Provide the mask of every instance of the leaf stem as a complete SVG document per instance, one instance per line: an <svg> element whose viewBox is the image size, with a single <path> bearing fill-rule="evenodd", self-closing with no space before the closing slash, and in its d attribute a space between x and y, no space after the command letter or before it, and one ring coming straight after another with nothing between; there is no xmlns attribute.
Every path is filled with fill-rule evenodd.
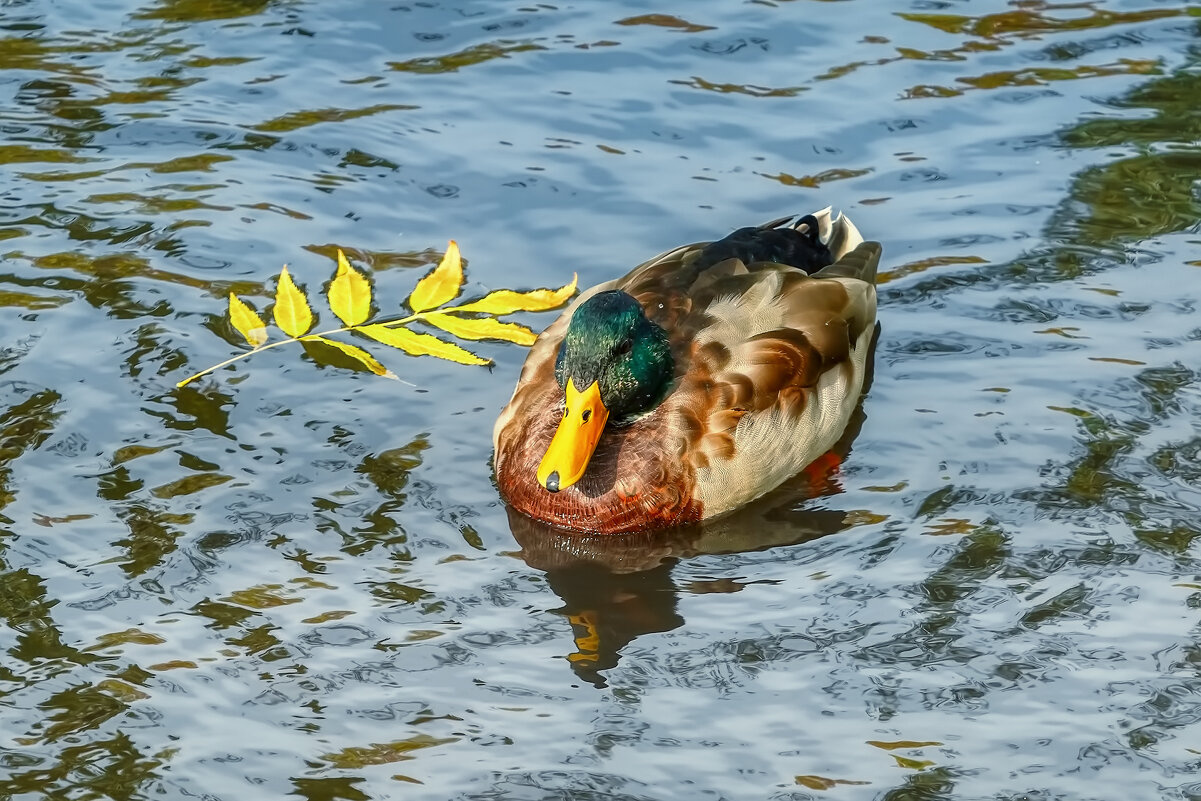
<svg viewBox="0 0 1201 801"><path fill-rule="evenodd" d="M180 388L195 380L216 370L252 355L296 340L290 338L258 346L249 351L243 352L199 372L177 383L175 387Z"/></svg>
<svg viewBox="0 0 1201 801"><path fill-rule="evenodd" d="M228 365L260 352L286 344L312 338L323 337L338 333L355 330L361 326L345 326L316 333L307 333L299 337L291 337L262 345L256 347L249 351L243 352L199 372L177 383L175 387L180 388L197 379ZM409 321L416 318L411 316L403 321Z"/></svg>
<svg viewBox="0 0 1201 801"><path fill-rule="evenodd" d="M392 320L378 321L373 324L391 327L405 325L425 318L425 312L419 312L405 317ZM364 323L365 326L370 323Z"/></svg>

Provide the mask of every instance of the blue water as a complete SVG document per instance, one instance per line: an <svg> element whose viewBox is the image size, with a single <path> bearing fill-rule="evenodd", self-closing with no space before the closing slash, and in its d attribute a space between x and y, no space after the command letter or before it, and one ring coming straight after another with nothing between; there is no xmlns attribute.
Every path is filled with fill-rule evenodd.
<svg viewBox="0 0 1201 801"><path fill-rule="evenodd" d="M1194 799L1201 798L1201 492L1201 385L1198 7L1162 2L784 2L556 5L201 0L93 3L41 0L0 4L0 308L0 799L278 798L335 799ZM509 517L491 481L491 427L525 356L516 344L471 343L495 367L468 367L371 348L406 384L328 365L292 345L263 352L180 389L175 383L246 348L223 318L230 290L265 310L284 263L318 306L338 247L373 278L379 313L391 315L454 238L468 260L466 294L608 280L663 249L831 203L885 248L874 378L828 483L795 482L717 527L618 544L554 537ZM525 314L519 319L539 329L554 315Z"/></svg>

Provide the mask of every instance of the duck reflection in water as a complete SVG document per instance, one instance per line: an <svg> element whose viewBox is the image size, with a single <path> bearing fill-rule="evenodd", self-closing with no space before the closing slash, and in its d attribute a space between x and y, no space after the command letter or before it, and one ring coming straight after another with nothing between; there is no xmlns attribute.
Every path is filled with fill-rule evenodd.
<svg viewBox="0 0 1201 801"><path fill-rule="evenodd" d="M750 505L715 521L673 529L627 534L587 535L555 528L509 509L510 528L522 550L517 554L531 567L545 572L548 584L564 603L555 612L567 618L573 629L574 651L566 656L576 676L600 689L608 684L602 673L617 666L622 649L641 635L676 629L685 623L677 608L679 592L716 593L737 591L742 586L731 582L715 582L701 586L679 586L671 573L679 561L702 555L739 553L802 544L850 527L846 510L798 508L810 499L840 494L836 468L865 419L861 409L856 412L842 440L817 468L806 472Z"/></svg>

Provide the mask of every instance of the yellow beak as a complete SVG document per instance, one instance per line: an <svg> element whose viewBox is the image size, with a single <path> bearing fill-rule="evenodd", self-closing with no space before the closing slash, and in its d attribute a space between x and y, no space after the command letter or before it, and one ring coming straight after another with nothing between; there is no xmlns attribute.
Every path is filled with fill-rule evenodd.
<svg viewBox="0 0 1201 801"><path fill-rule="evenodd" d="M575 387L570 377L567 384L564 414L537 472L537 480L545 488L552 492L557 492L574 484L582 477L594 452L609 414L601 399L599 384L595 382L581 393Z"/></svg>

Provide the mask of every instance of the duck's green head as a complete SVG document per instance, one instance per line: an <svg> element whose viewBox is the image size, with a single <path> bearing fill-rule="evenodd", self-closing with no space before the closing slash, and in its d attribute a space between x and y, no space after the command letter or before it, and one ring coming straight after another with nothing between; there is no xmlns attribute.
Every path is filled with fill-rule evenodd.
<svg viewBox="0 0 1201 801"><path fill-rule="evenodd" d="M556 362L556 377L566 394L564 415L538 471L538 482L554 493L573 484L582 477L606 422L625 423L653 409L665 396L672 382L674 367L666 332L646 317L640 305L632 296L620 291L607 291L596 294L575 309Z"/></svg>

